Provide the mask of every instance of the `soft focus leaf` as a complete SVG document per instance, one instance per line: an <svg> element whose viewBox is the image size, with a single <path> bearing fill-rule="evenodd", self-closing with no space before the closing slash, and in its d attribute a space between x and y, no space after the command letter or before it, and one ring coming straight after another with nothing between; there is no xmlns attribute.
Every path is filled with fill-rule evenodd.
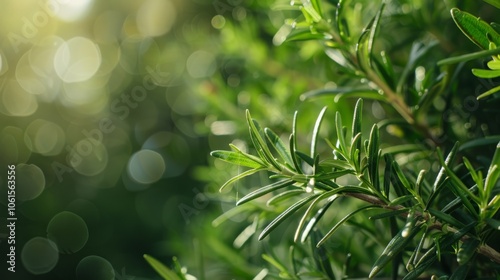
<svg viewBox="0 0 500 280"><path fill-rule="evenodd" d="M361 207L350 213L343 218L330 229L325 235L318 243L316 246L319 247L329 238L335 233L337 229L352 217L359 213L360 212L379 207L374 205L369 205L367 206Z"/></svg>
<svg viewBox="0 0 500 280"><path fill-rule="evenodd" d="M476 250L480 244L479 240L474 238L470 238L463 242L457 254L457 262L462 266L467 264L471 258L475 255L476 251Z"/></svg>

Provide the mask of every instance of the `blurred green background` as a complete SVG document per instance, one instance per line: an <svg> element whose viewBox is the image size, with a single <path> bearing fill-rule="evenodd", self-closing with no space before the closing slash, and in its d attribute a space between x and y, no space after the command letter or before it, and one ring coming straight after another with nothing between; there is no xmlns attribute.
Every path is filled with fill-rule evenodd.
<svg viewBox="0 0 500 280"><path fill-rule="evenodd" d="M226 148L232 143L244 150L248 149L246 138L245 110L250 109L252 116L285 136L291 124L293 111L300 110L299 126L306 138L322 106L329 105L329 114L337 111L352 116L352 100L334 102L333 98L302 102L299 95L312 89L333 88L347 81L318 43L281 44L288 31L282 25L296 11L269 8L289 6L289 1L251 0L108 0L26 0L22 1L4 0L0 9L0 162L1 224L7 220L7 165L16 164L16 272L7 274L7 267L3 261L1 274L13 279L160 279L142 257L146 253L172 267L174 255L195 276L218 279L247 279L259 273L264 242L258 243L252 235L256 226L242 214L230 210L243 188L240 182L222 196L218 194L219 187L229 178L242 171L210 158L209 151ZM393 46L389 50L396 64L404 62L415 36L441 36L442 42L466 41L450 20L448 12L454 1L443 1L434 11L433 17L441 21L429 23L423 1L400 1L393 12L407 13L409 22L396 22L394 27L406 31L396 38L386 34L380 44ZM359 10L359 17L352 17L353 34L359 33L381 1L357 1L369 6ZM393 113L375 103L367 105L375 123ZM6 257L8 230L4 227L0 228L1 254ZM211 222L222 213L229 213L225 227ZM260 184L264 177L244 181L251 187ZM326 126L322 133L327 136L330 129ZM276 236L269 242L277 242L280 236ZM253 259L243 259L241 252Z"/></svg>
<svg viewBox="0 0 500 280"><path fill-rule="evenodd" d="M318 83L319 73L300 73L294 62L307 58L322 63L316 55L320 50L317 46L307 50L273 49L273 36L285 19L285 11L269 11L270 1L217 0L211 1L149 0L133 1L5 0L0 11L0 164L5 172L0 173L2 225L7 219L7 165L16 164L16 273L7 273L4 261L1 274L13 279L159 279L143 258L145 252L171 266L173 256L180 256L182 263L194 267L207 241L198 239L200 235L217 236L219 230L210 225L211 220L234 206L234 202L223 202L211 196L226 179L237 172L223 165L210 167L209 151L216 149L225 149L230 142L245 145L237 136L245 134L244 109L253 107L257 117L265 117L272 126L287 127L289 123L283 116L300 105L299 94ZM231 270L221 264L209 269L206 275L232 275ZM0 232L3 258L8 250L6 226ZM297 55L287 56L291 50Z"/></svg>

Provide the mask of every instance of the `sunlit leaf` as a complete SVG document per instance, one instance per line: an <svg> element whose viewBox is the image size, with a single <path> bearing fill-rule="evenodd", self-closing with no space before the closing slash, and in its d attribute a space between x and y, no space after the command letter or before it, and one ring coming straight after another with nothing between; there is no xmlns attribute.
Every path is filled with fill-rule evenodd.
<svg viewBox="0 0 500 280"><path fill-rule="evenodd" d="M383 3L374 18L370 22L365 29L361 35L356 46L356 53L361 69L368 71L368 69L371 69L371 58L374 40L376 34L378 30L381 17L385 4Z"/></svg>
<svg viewBox="0 0 500 280"><path fill-rule="evenodd" d="M312 134L311 146L310 153L311 158L314 158L316 155L316 149L320 127L323 120L324 115L327 109L326 105L320 112L319 115L316 120Z"/></svg>
<svg viewBox="0 0 500 280"><path fill-rule="evenodd" d="M484 1L500 9L500 0L482 0Z"/></svg>
<svg viewBox="0 0 500 280"><path fill-rule="evenodd" d="M251 169L246 171L245 171L233 177L227 181L220 187L219 191L221 192L228 186L243 178L256 173L264 169Z"/></svg>
<svg viewBox="0 0 500 280"><path fill-rule="evenodd" d="M268 226L263 230L258 239L261 240L263 239L279 225L285 220L293 214L310 201L317 197L320 194L315 194L306 197L298 201L284 211L268 224Z"/></svg>
<svg viewBox="0 0 500 280"><path fill-rule="evenodd" d="M294 181L290 179L285 179L260 188L246 195L237 202L236 205L240 205L247 202L255 199L273 191L292 185Z"/></svg>
<svg viewBox="0 0 500 280"><path fill-rule="evenodd" d="M451 14L453 19L462 32L472 41L481 48L486 50L489 49L490 39L496 44L500 46L500 36L490 25L479 18L472 15L466 12L460 10L456 8L451 9Z"/></svg>
<svg viewBox="0 0 500 280"><path fill-rule="evenodd" d="M371 181L376 190L380 191L380 184L378 176L379 161L381 153L379 149L379 132L378 125L374 124L370 133L368 145L367 157L368 165L368 170Z"/></svg>
<svg viewBox="0 0 500 280"><path fill-rule="evenodd" d="M145 258L145 259L151 266L163 279L168 280L182 280L176 273L167 267L159 261L153 257L149 255L146 254L142 256Z"/></svg>
<svg viewBox="0 0 500 280"><path fill-rule="evenodd" d="M476 250L480 244L480 240L479 240L475 238L469 238L465 241L464 241L459 250L457 254L457 262L462 266L468 263L471 258L475 255L476 251Z"/></svg>
<svg viewBox="0 0 500 280"><path fill-rule="evenodd" d="M495 78L500 76L500 70L494 70L482 69L478 69L474 68L473 70L472 68L472 73L476 76L480 78L491 79L491 78Z"/></svg>

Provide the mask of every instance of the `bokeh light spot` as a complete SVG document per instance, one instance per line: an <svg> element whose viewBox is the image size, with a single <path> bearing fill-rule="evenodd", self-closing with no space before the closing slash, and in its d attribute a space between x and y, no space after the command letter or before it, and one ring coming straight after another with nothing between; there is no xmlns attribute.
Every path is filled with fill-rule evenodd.
<svg viewBox="0 0 500 280"><path fill-rule="evenodd" d="M146 184L153 183L157 181L162 177L165 170L165 163L163 157L158 153L154 151L150 150L142 150L132 155L129 161L127 170L130 177L139 183Z"/></svg>
<svg viewBox="0 0 500 280"><path fill-rule="evenodd" d="M86 257L81 260L77 266L76 271L76 280L111 280L115 279L115 273L113 267L109 261L99 256L92 255Z"/></svg>
<svg viewBox="0 0 500 280"><path fill-rule="evenodd" d="M87 242L89 235L87 226L84 220L80 216L68 211L63 211L54 216L49 223L47 227L47 232L48 238L56 244L60 253L68 254L77 252L83 248Z"/></svg>
<svg viewBox="0 0 500 280"><path fill-rule="evenodd" d="M39 237L35 237L28 241L24 246L21 253L21 259L24 266L30 273L38 275L46 273L51 271L56 265L59 259L59 254L56 245L51 241L45 238Z"/></svg>
<svg viewBox="0 0 500 280"><path fill-rule="evenodd" d="M25 132L25 137L24 137L26 145L34 152L49 156L56 155L60 153L65 143L65 134L61 127L54 123L39 119L38 119L30 123Z"/></svg>
<svg viewBox="0 0 500 280"><path fill-rule="evenodd" d="M89 39L81 37L75 37L60 45L54 59L54 66L57 74L63 81L68 83L75 82L85 81L91 78L97 71L101 63L101 56L100 51L97 45Z"/></svg>
<svg viewBox="0 0 500 280"><path fill-rule="evenodd" d="M174 23L176 18L176 12L175 7L171 1L172 0L146 0L139 9L137 13L136 20L137 27L139 31L143 36L150 37L158 36L162 35L166 33L170 30Z"/></svg>
<svg viewBox="0 0 500 280"><path fill-rule="evenodd" d="M190 76L194 78L205 78L210 76L215 73L216 67L215 58L213 54L203 50L199 50L191 54L187 60L186 65L187 70Z"/></svg>
<svg viewBox="0 0 500 280"><path fill-rule="evenodd" d="M34 199L40 195L43 191L46 183L44 174L42 170L37 166L33 164L19 164L16 168L17 175L16 178L16 197L21 201L25 201Z"/></svg>

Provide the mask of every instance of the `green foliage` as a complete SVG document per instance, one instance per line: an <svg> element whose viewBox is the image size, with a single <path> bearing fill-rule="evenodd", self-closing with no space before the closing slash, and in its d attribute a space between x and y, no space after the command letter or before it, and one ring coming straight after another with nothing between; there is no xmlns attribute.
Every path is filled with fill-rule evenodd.
<svg viewBox="0 0 500 280"><path fill-rule="evenodd" d="M347 1L325 2L327 1L293 1L291 11L297 11L296 18L286 20L278 33L278 44L286 45L296 41L320 41L332 65L343 77L336 80L338 87L310 89L300 98L307 102L322 101L326 104L314 121L297 110L293 116L288 137L261 126L246 109L246 120L252 149L244 152L231 145L232 152L217 150L210 153L213 157L248 169L227 182L259 172L268 176L268 182L238 199L235 205L249 205L246 212L257 221L258 240L272 239L274 233L283 235L283 225L295 227L291 252L302 252L299 257L291 253L288 257L289 264L270 254L264 254L263 259L270 265L269 276L282 279L337 278L389 275L393 278L416 279L423 276L465 278L469 274L475 277L498 277L500 255L494 247L494 236L498 236L500 200L500 147L498 126L490 119L498 119L499 109L491 109L488 114L477 107L486 106L480 103L468 115L453 112L455 102L468 96L460 89L463 63L490 55L495 59L487 64L491 70L472 71L479 78L497 78L499 35L492 26L457 8L437 6L441 13L426 14L434 1L389 1L385 2ZM449 58L443 57L443 53L450 52L449 38L439 31L440 25L452 20L444 16L445 8L451 9L452 18L467 37L486 51ZM390 36L399 32L382 28L403 20L414 21L428 29L432 37L423 36L404 42ZM377 249L372 248L367 259L355 253L364 244L352 244L357 241L373 240ZM383 106L386 118L362 117L369 112L367 106ZM309 119L310 133L298 132L301 118ZM347 98L359 98L348 116L341 108L351 103ZM488 134L474 130L464 131L473 122L489 130ZM498 99L491 90L472 99L490 97L496 105ZM340 255L329 253L333 244L343 243ZM266 242L271 251L280 248L278 240ZM360 239L345 234L347 230L358 232L366 238ZM302 151L307 138L309 153ZM310 252L304 245L311 243ZM479 82L468 77L468 82ZM363 265L372 267L367 271ZM460 67L451 67L460 62Z"/></svg>

